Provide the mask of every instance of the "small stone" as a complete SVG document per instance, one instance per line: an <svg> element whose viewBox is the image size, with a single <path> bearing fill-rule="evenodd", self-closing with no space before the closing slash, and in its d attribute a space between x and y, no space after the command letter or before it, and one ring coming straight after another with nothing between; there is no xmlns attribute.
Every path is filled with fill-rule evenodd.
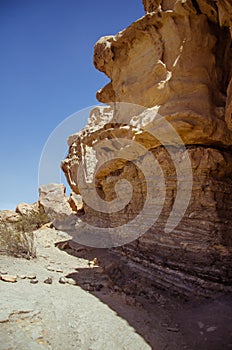
<svg viewBox="0 0 232 350"><path fill-rule="evenodd" d="M64 284L66 284L67 281L65 277L60 277L59 282L59 283Z"/></svg>
<svg viewBox="0 0 232 350"><path fill-rule="evenodd" d="M13 275L1 275L1 280L2 280L6 282L14 283L17 282L17 276Z"/></svg>
<svg viewBox="0 0 232 350"><path fill-rule="evenodd" d="M1 272L0 270L0 275L4 275L8 274L8 271L2 270Z"/></svg>
<svg viewBox="0 0 232 350"><path fill-rule="evenodd" d="M218 328L216 326L212 326L210 327L209 327L205 330L208 332L213 332Z"/></svg>
<svg viewBox="0 0 232 350"><path fill-rule="evenodd" d="M49 266L46 267L48 271L55 271L55 269L53 267Z"/></svg>
<svg viewBox="0 0 232 350"><path fill-rule="evenodd" d="M168 327L167 330L171 332L179 332L179 329L175 327Z"/></svg>
<svg viewBox="0 0 232 350"><path fill-rule="evenodd" d="M63 273L63 270L61 269L56 269L56 272L61 273Z"/></svg>
<svg viewBox="0 0 232 350"><path fill-rule="evenodd" d="M92 262L94 266L98 266L99 265L99 261L98 258L95 257Z"/></svg>
<svg viewBox="0 0 232 350"><path fill-rule="evenodd" d="M35 278L33 279L31 279L30 282L32 284L37 284L39 281Z"/></svg>
<svg viewBox="0 0 232 350"><path fill-rule="evenodd" d="M32 274L28 275L27 274L26 278L31 280L36 279L36 275Z"/></svg>
<svg viewBox="0 0 232 350"><path fill-rule="evenodd" d="M45 282L43 283L48 284L52 284L53 280L52 281L52 277L49 277L43 281Z"/></svg>
<svg viewBox="0 0 232 350"><path fill-rule="evenodd" d="M76 285L76 281L74 279L70 278L66 278L66 283L70 284L71 285Z"/></svg>
<svg viewBox="0 0 232 350"><path fill-rule="evenodd" d="M65 250L69 248L70 248L69 243L70 242L59 242L57 245L57 247L61 250Z"/></svg>
<svg viewBox="0 0 232 350"><path fill-rule="evenodd" d="M26 277L26 275L18 275L18 278L23 279L27 278Z"/></svg>
<svg viewBox="0 0 232 350"><path fill-rule="evenodd" d="M202 329L204 326L204 322L203 324L200 320L198 323L199 328Z"/></svg>
<svg viewBox="0 0 232 350"><path fill-rule="evenodd" d="M99 266L99 262L98 258L95 257L94 259L90 261L89 259L88 264L88 266L91 267L98 267Z"/></svg>

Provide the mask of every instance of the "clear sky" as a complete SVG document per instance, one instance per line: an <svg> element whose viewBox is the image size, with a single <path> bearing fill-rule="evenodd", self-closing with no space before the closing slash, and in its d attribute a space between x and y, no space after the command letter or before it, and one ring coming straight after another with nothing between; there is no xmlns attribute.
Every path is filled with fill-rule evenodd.
<svg viewBox="0 0 232 350"><path fill-rule="evenodd" d="M104 74L97 71L93 65L93 48L95 43L101 36L115 34L126 27L132 22L144 15L142 0L87 0L0 0L0 116L1 120L0 137L1 142L0 153L1 166L0 179L0 209L14 209L17 204L22 201L32 203L38 199L38 166L43 147L50 134L65 118L79 110L97 104L95 96L97 90L105 85L108 81ZM75 132L82 128L83 120L76 124Z"/></svg>

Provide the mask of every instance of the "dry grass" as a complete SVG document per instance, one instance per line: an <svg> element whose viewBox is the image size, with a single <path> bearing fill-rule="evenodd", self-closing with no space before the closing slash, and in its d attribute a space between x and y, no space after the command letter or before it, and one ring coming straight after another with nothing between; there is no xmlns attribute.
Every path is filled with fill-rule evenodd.
<svg viewBox="0 0 232 350"><path fill-rule="evenodd" d="M29 259L36 257L36 252L34 235L34 231L49 221L46 213L42 212L33 212L27 215L22 215L21 219L17 222L13 223L4 222L0 222L0 252L5 254L10 255L17 257L21 257Z"/></svg>

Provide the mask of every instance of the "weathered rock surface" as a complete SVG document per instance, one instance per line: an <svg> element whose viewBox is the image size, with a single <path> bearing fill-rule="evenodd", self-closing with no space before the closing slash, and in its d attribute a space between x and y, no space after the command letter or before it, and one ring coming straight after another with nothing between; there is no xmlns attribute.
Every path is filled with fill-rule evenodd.
<svg viewBox="0 0 232 350"><path fill-rule="evenodd" d="M69 138L69 153L62 166L72 190L77 194L91 183L106 204L115 199L116 195L115 184L122 179L127 179L133 187L132 198L125 207L117 212L97 211L83 198L84 203L85 221L100 227L116 227L127 224L139 215L146 201L147 189L147 182L142 171L137 168L139 162L149 167L148 149L159 162L165 179L166 192L162 210L158 220L146 233L133 242L124 246L120 251L132 259L137 266L138 273L146 279L146 285L170 288L174 291L186 294L211 295L224 289L231 291L232 236L230 231L232 212L232 101L232 67L231 32L232 6L229 1L214 1L144 0L146 15L116 35L101 38L95 46L94 61L96 68L105 73L112 81L97 93L98 100L110 105L93 109L87 127ZM188 157L191 163L192 175L192 194L185 214L179 202L179 210L184 216L176 227L169 232L165 225L175 220L181 214L172 210L178 198L180 188L182 188L183 199L187 201L190 178L184 163ZM86 185L80 187L77 174L80 168L84 169ZM169 128L165 120L173 126L186 148ZM154 172L153 177L159 184L161 180L160 173ZM156 214L155 208L147 213L149 219ZM121 140L134 141L131 147L125 145ZM177 164L181 172L177 172ZM157 202L161 201L158 195Z"/></svg>
<svg viewBox="0 0 232 350"><path fill-rule="evenodd" d="M21 215L32 215L36 213L38 214L40 211L40 210L39 206L37 202L32 204L29 204L22 202L18 204L15 210L15 212L20 214Z"/></svg>
<svg viewBox="0 0 232 350"><path fill-rule="evenodd" d="M73 191L68 198L66 195L66 187L62 184L54 184L50 184L44 185L39 188L39 198L38 203L40 207L44 210L50 219L53 226L57 229L62 230L64 227L63 223L64 223L66 219L70 217L71 215L75 218L78 213L81 214L83 210L83 204L81 196L76 194Z"/></svg>
<svg viewBox="0 0 232 350"><path fill-rule="evenodd" d="M156 12L149 13L115 36L102 37L95 46L94 61L96 68L105 73L112 80L109 84L98 92L97 96L100 101L105 103L120 102L127 102L137 104L146 107L157 107L159 114L168 118L175 127L186 144L212 144L231 145L232 135L228 129L225 120L225 107L226 91L231 74L231 52L229 48L231 40L229 29L225 27L221 28L210 22L208 17L203 14L198 14L199 10L194 7L190 1L185 2L177 1L163 2L164 10L158 8ZM156 9L157 1L152 2Z"/></svg>
<svg viewBox="0 0 232 350"><path fill-rule="evenodd" d="M66 196L65 193L65 186L62 184L46 184L48 185L41 186L39 189L39 203L51 217L55 215L61 214L65 214L67 215L71 214L71 209Z"/></svg>
<svg viewBox="0 0 232 350"><path fill-rule="evenodd" d="M81 196L76 194L75 192L71 192L70 196L68 200L68 202L73 211L77 212L83 210L83 203L82 198Z"/></svg>

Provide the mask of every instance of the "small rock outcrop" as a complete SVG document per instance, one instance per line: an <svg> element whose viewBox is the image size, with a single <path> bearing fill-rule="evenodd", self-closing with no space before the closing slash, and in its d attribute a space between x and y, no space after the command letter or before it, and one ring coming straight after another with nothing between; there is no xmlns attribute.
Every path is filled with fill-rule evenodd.
<svg viewBox="0 0 232 350"><path fill-rule="evenodd" d="M41 209L47 214L49 219L54 227L59 230L65 229L65 225L66 220L72 216L76 219L76 215L82 215L83 207L81 196L76 194L72 192L68 198L66 195L66 187L62 184L57 184L52 183L41 186L39 189L39 195L38 204Z"/></svg>
<svg viewBox="0 0 232 350"><path fill-rule="evenodd" d="M231 43L232 7L230 0L209 1L205 0L143 0L146 14L117 35L103 37L95 44L94 63L97 69L105 73L111 80L107 86L98 91L97 99L109 106L101 106L92 110L87 127L69 138L69 154L62 164L62 168L73 191L79 195L91 182L107 208L108 203L115 201L117 181L125 179L129 181L133 189L129 203L118 211L99 210L93 207L83 198L85 222L102 227L118 227L133 221L142 211L148 192L146 177L137 164L146 165L146 170L152 167L151 156L158 161L161 170L152 170L152 178L159 183L163 175L166 195L162 203L161 192L157 191L157 200L147 213L147 221L157 214L158 220L142 235L118 250L138 265L138 271L146 280L147 286L157 286L185 294L210 295L225 290L231 290L232 236L231 232L232 216L232 55ZM77 173L81 167L84 171L85 185L80 186ZM181 191L183 200L188 202L187 209L182 206L178 196ZM191 175L186 169L186 158L191 166ZM177 202L179 211L173 209ZM191 196L188 194L191 181ZM167 230L167 222L172 229ZM156 208L158 202L162 208Z"/></svg>
<svg viewBox="0 0 232 350"><path fill-rule="evenodd" d="M55 184L51 183L51 184L44 185L39 188L39 199L38 201L40 206L45 210L47 214L53 217L60 215L70 215L72 211L65 193L66 191L65 186L62 184Z"/></svg>

